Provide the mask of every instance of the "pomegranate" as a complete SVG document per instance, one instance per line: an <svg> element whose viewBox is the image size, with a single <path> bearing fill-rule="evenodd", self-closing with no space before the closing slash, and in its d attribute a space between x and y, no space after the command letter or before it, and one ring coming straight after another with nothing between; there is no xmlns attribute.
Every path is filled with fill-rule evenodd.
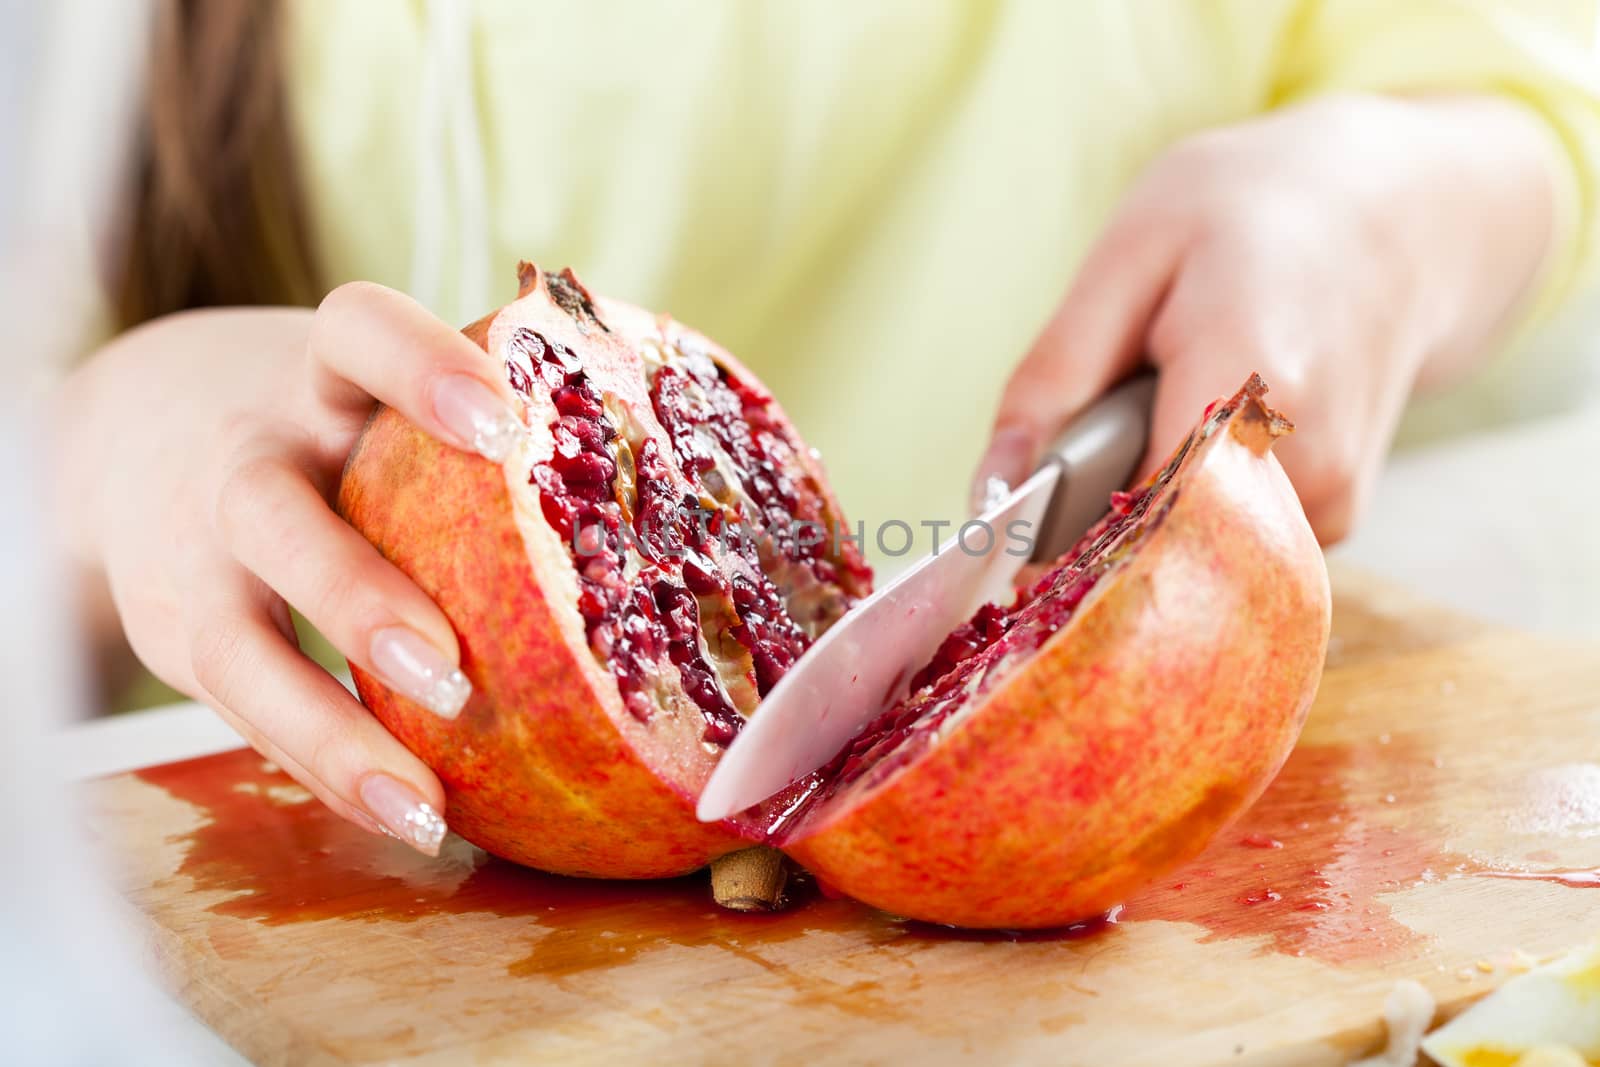
<svg viewBox="0 0 1600 1067"><path fill-rule="evenodd" d="M524 445L502 465L437 444L387 408L376 413L353 451L338 495L341 513L436 600L456 628L474 695L457 721L442 721L353 667L361 698L399 739L436 769L447 790L451 827L480 846L517 862L564 874L633 878L680 875L759 839L780 846L836 889L904 917L972 927L1027 928L1067 924L1096 914L1195 854L1263 790L1289 752L1315 691L1328 637L1330 598L1322 555L1270 446L1290 425L1265 405L1259 378L1211 409L1162 471L1134 492L1116 494L1109 514L1007 606L987 605L954 631L912 681L911 692L850 741L829 765L727 825L699 825L692 805L719 755L798 656L870 588L870 576L817 464L769 393L725 351L668 318L590 294L569 271L555 276L524 264L518 300L467 328L526 401Z"/></svg>
<svg viewBox="0 0 1600 1067"><path fill-rule="evenodd" d="M745 844L731 827L698 824L692 805L716 759L760 700L812 641L870 588L870 574L853 542L832 535L845 527L817 460L755 377L707 339L662 316L592 296L570 271L553 276L524 263L518 301L467 328L467 334L499 362L525 403L526 440L503 466L436 443L388 408L377 411L352 452L337 496L340 513L434 598L455 627L474 694L458 720L442 721L353 666L358 693L389 730L440 774L452 829L492 853L562 874L631 878L680 875Z"/></svg>
<svg viewBox="0 0 1600 1067"><path fill-rule="evenodd" d="M1293 427L1261 401L1266 386L1255 376L1235 397L1213 406L1166 466L1135 492L1115 495L1110 512L1007 609L987 604L950 636L912 683L912 692L851 740L830 764L741 819L843 893L902 916L961 927L1026 928L1064 925L1105 911L1148 882L1190 859L1261 794L1287 757L1317 688L1328 640L1331 602L1324 560L1292 488L1270 450L1275 438Z"/></svg>

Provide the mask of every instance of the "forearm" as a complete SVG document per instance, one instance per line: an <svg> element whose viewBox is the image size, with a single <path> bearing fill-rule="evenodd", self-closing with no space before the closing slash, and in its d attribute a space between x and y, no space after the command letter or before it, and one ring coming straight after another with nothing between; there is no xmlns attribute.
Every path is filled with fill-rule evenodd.
<svg viewBox="0 0 1600 1067"><path fill-rule="evenodd" d="M59 385L49 399L51 413L45 424L51 428L47 498L56 545L61 552L71 617L77 626L81 651L88 669L91 692L87 694L94 707L105 707L130 679L138 664L124 637L103 560L98 557L96 536L99 489L94 483L93 456L111 444L104 436L105 425L97 388L98 375L91 356Z"/></svg>

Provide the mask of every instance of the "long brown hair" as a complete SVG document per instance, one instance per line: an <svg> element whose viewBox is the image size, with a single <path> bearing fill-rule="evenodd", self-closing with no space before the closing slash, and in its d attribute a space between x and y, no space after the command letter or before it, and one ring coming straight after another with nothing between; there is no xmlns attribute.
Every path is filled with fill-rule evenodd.
<svg viewBox="0 0 1600 1067"><path fill-rule="evenodd" d="M290 131L282 61L284 8L277 0L159 0L154 21L148 83L121 262L115 285L117 319L125 327L185 308L245 304L310 304L320 296L317 267Z"/></svg>

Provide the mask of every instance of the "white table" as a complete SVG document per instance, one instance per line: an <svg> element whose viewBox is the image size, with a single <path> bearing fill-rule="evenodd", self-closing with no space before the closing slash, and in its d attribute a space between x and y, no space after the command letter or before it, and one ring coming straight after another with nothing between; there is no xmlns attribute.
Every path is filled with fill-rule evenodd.
<svg viewBox="0 0 1600 1067"><path fill-rule="evenodd" d="M1570 636L1600 637L1600 484L1591 466L1600 461L1600 407L1396 458L1386 472L1362 531L1333 555L1405 584L1442 603L1514 626ZM57 736L54 756L70 777L81 779L237 747L239 738L206 709L190 703L76 725ZM244 1062L198 1022L173 1005L168 1016L153 1021L198 1063L237 1064Z"/></svg>
<svg viewBox="0 0 1600 1067"><path fill-rule="evenodd" d="M1379 484L1368 517L1354 537L1330 554L1400 583L1439 603L1491 621L1555 636L1600 639L1600 405L1600 401L1577 412L1394 457Z"/></svg>

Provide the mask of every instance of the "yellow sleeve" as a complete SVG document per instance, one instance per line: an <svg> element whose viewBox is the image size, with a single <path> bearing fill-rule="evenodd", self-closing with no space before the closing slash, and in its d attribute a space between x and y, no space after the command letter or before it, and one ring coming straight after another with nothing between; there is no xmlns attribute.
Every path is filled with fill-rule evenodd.
<svg viewBox="0 0 1600 1067"><path fill-rule="evenodd" d="M1271 101L1275 106L1315 93L1340 90L1399 93L1450 90L1498 93L1531 109L1549 130L1557 157L1566 162L1558 195L1557 238L1547 258L1542 280L1524 315L1521 332L1547 317L1600 274L1600 54L1597 50L1600 4L1595 0L1329 0L1309 0L1298 7L1284 27Z"/></svg>

